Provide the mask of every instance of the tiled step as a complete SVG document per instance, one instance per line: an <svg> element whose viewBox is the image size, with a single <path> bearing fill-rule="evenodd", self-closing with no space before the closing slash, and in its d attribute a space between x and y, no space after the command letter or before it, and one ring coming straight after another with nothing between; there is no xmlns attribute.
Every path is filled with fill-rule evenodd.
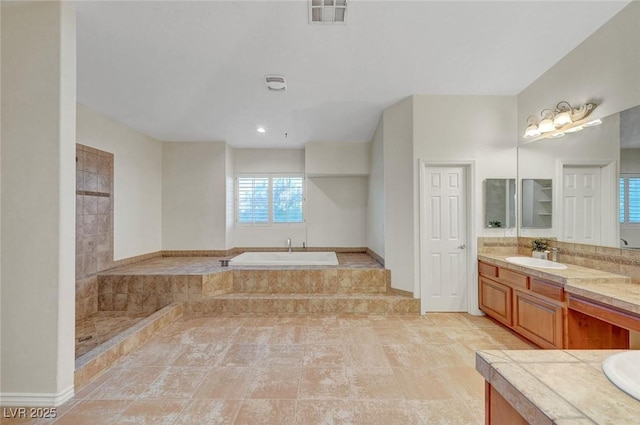
<svg viewBox="0 0 640 425"><path fill-rule="evenodd" d="M236 293L212 297L190 302L187 306L187 314L220 314L243 315L268 314L406 314L415 314L419 313L420 300L396 295L378 294L269 294L249 293Z"/></svg>
<svg viewBox="0 0 640 425"><path fill-rule="evenodd" d="M389 286L390 272L384 269L333 269L282 269L260 270L245 269L233 271L233 292L272 294L320 294L343 293L365 294L386 293Z"/></svg>

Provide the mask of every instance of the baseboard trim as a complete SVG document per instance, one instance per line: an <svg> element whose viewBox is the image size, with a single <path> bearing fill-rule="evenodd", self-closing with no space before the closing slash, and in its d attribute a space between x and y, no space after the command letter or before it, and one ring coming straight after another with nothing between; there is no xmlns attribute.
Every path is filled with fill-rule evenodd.
<svg viewBox="0 0 640 425"><path fill-rule="evenodd" d="M73 385L58 394L44 393L0 393L0 405L4 407L57 407L74 397L74 387Z"/></svg>

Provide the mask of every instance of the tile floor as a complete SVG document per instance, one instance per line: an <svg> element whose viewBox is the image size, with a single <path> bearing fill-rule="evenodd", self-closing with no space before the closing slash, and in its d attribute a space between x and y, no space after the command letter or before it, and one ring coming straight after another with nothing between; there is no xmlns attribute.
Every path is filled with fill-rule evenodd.
<svg viewBox="0 0 640 425"><path fill-rule="evenodd" d="M397 425L436 424L484 424L483 378L475 371L475 349L529 349L533 346L486 318L460 314L442 313L423 316L338 316L186 317L164 329L149 342L128 356L58 409L58 419L45 421L2 420L2 424L152 424L156 425L219 424L297 424L304 425L327 424Z"/></svg>

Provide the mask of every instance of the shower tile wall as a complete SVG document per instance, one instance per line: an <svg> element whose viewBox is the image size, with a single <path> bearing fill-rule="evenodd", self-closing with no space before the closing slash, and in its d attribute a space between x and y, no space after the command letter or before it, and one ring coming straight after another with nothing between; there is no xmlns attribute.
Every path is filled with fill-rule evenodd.
<svg viewBox="0 0 640 425"><path fill-rule="evenodd" d="M113 154L86 146L77 144L76 149L76 303L76 318L81 319L97 311L97 284L96 273L113 267L113 194L114 158Z"/></svg>

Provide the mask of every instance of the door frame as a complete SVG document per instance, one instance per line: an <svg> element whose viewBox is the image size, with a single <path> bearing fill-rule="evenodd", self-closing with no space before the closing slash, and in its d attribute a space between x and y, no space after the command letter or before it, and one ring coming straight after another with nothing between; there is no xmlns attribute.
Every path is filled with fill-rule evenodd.
<svg viewBox="0 0 640 425"><path fill-rule="evenodd" d="M564 171L564 167L587 167L600 168L601 208L600 212L601 218L600 245L618 247L619 245L619 225L618 221L619 213L618 193L617 184L619 176L618 162L616 159L596 160L570 160L556 159L556 182L553 186L553 222L556 223L556 233L560 239L563 234L563 223ZM603 222L615 223L614 230L610 231L609 226L601 226Z"/></svg>
<svg viewBox="0 0 640 425"><path fill-rule="evenodd" d="M466 176L465 183L466 197L465 201L467 206L465 217L466 222L467 268L467 313L475 315L483 315L478 305L477 262L477 236L476 219L478 187L476 188L476 159L451 161L423 160L418 158L419 176L418 189L419 193L418 212L418 233L419 244L416 262L419 268L418 278L413 293L419 294L421 305L420 311L423 316L425 313L422 286L426 278L427 265L422 254L427 252L428 241L423 236L423 231L426 227L425 218L425 182L427 169L433 167L464 167Z"/></svg>

